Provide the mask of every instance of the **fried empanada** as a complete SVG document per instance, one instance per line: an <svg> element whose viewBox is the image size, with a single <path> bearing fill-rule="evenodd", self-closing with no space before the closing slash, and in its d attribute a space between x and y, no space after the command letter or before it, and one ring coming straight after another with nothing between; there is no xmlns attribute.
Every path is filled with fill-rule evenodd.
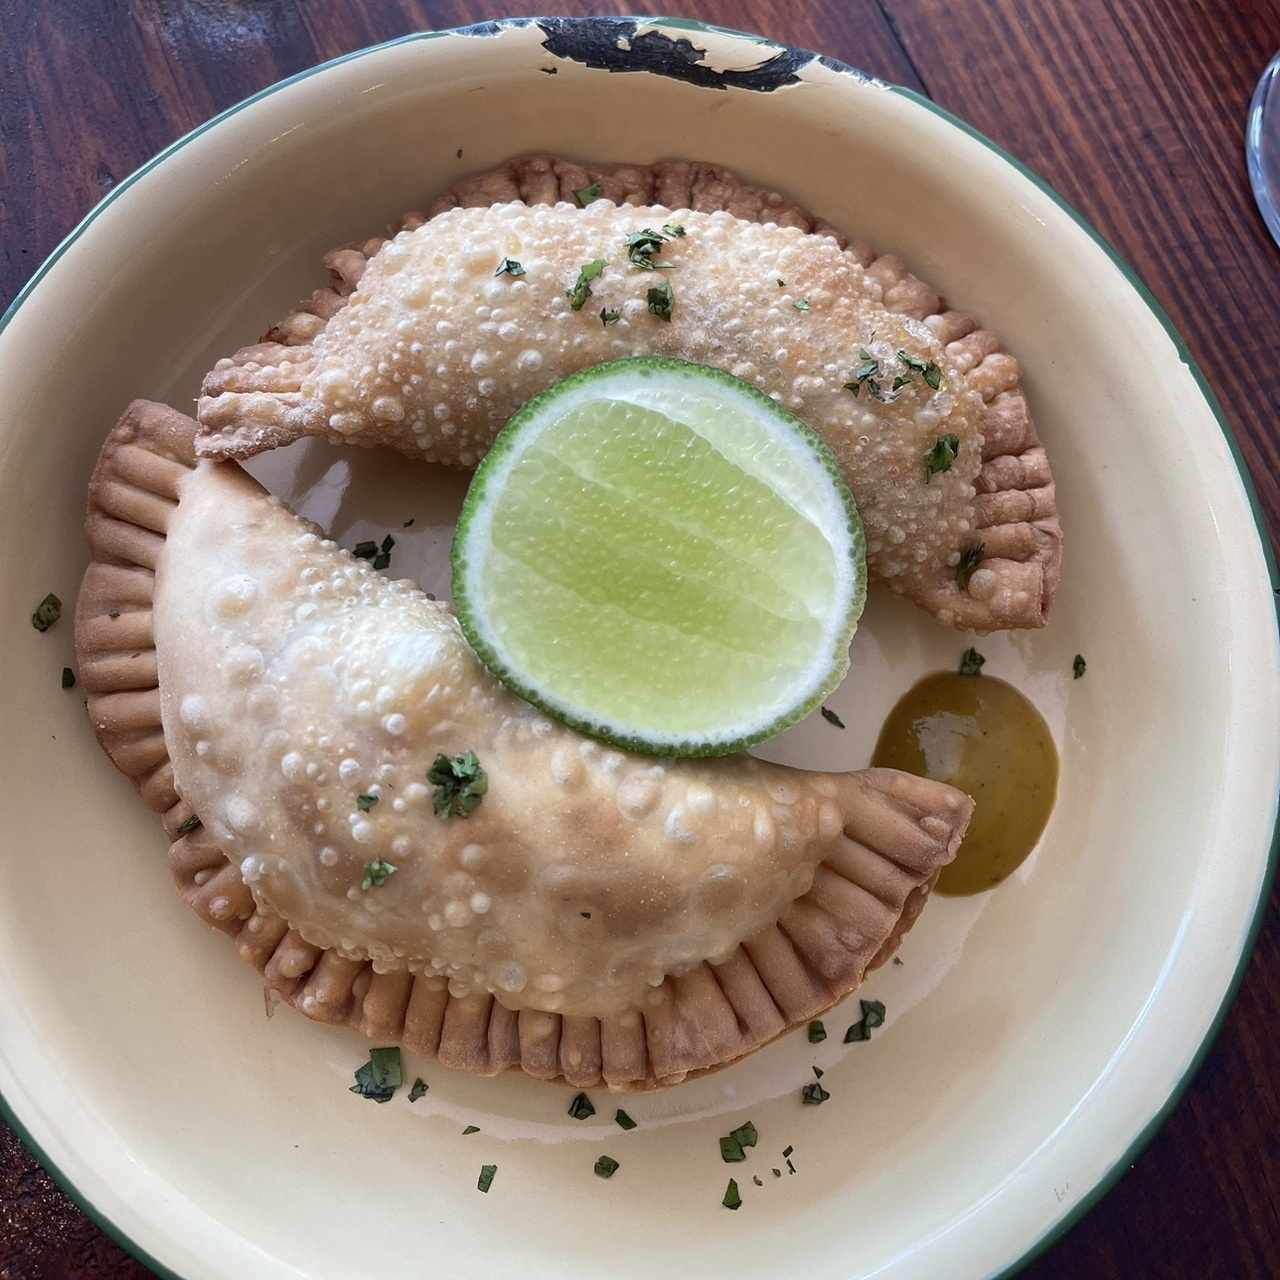
<svg viewBox="0 0 1280 1280"><path fill-rule="evenodd" d="M77 647L91 715L104 745L176 836L170 863L184 897L305 1013L438 1054L446 1064L489 1073L515 1064L536 1075L647 1088L728 1063L838 1000L891 953L962 837L972 804L948 786L879 769L848 775L803 773L744 758L664 763L614 752L555 724L507 693L474 661L449 613L406 583L392 583L321 538L232 464L192 465L195 424L163 406L136 403L110 435L92 482L87 529L93 556L77 609ZM437 814L427 773L436 756L475 750L489 787L469 816Z"/></svg>
<svg viewBox="0 0 1280 1280"><path fill-rule="evenodd" d="M410 214L394 242L370 241L328 255L335 282L258 343L219 363L206 379L199 414L204 429L199 448L207 456L242 457L304 435L391 447L431 460L473 466L514 409L535 392L579 368L627 354L665 354L717 365L761 386L820 430L840 459L864 518L871 572L951 625L980 630L1042 625L1060 574L1061 541L1051 474L1018 388L1019 366L964 314L939 311L941 300L892 257L875 258L863 244L842 249L825 226L774 194L747 187L726 171L687 163L588 170L544 158L527 158L463 185L432 207L444 212L429 221ZM539 201L561 198L577 178L598 183L604 196L587 207L482 207L491 199ZM647 253L625 244L628 235L666 225L684 230ZM696 207L733 211L709 215L634 202L685 199ZM579 284L579 271L602 259L603 273ZM524 274L494 274L509 259Z"/></svg>

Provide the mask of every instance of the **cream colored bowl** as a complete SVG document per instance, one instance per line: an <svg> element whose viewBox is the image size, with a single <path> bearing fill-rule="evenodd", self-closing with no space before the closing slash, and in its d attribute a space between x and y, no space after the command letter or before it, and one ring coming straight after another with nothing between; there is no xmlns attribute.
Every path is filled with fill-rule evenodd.
<svg viewBox="0 0 1280 1280"><path fill-rule="evenodd" d="M1207 388L1153 302L1094 234L1050 190L988 143L919 98L806 54L694 25L602 20L412 37L297 76L196 130L113 191L42 268L0 333L0 514L4 738L0 749L9 807L0 842L0 1086L10 1118L104 1224L163 1273L191 1277L729 1277L979 1277L1017 1263L1087 1208L1168 1109L1204 1051L1238 979L1267 884L1280 760L1280 670L1271 581L1239 463ZM47 590L71 603L84 558L79 519L89 466L107 426L132 396L189 404L211 359L261 331L314 282L321 250L378 229L458 175L540 147L605 159L711 158L789 192L840 226L893 250L1008 339L1054 461L1067 537L1066 581L1046 631L982 642L988 669L1028 690L1050 718L1063 759L1061 798L1040 850L1015 879L984 899L934 901L894 966L868 984L890 1015L871 1043L841 1045L846 1011L831 1015L824 1045L793 1035L733 1070L626 1104L640 1129L620 1132L602 1090L590 1122L566 1117L570 1091L512 1076L484 1081L410 1061L432 1086L425 1099L377 1107L346 1092L365 1043L282 1010L268 1020L255 975L172 894L159 827L96 748L77 695L57 687L72 650L69 618L42 636L25 619ZM446 591L444 546L465 478L313 444L267 460L259 472L347 540L415 518L395 567ZM856 642L853 673L837 700L851 731L807 723L768 749L773 756L831 768L864 764L882 714L919 673L954 663L967 641L906 606L876 598ZM747 1164L722 1165L715 1138L749 1117L762 1135ZM799 1105L814 1062L833 1096L822 1108ZM732 1214L719 1201L732 1173L746 1202ZM600 1153L622 1161L610 1182L591 1174ZM499 1165L490 1194L475 1189L481 1163ZM1075 652L1088 657L1087 677L1069 678Z"/></svg>

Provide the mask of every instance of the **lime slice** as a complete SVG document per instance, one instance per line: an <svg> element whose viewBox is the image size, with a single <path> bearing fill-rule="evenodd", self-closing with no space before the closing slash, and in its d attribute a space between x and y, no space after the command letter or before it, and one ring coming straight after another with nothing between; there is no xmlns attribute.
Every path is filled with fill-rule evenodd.
<svg viewBox="0 0 1280 1280"><path fill-rule="evenodd" d="M482 660L506 685L553 716L586 733L628 749L664 756L722 755L771 736L810 712L839 682L848 668L848 646L865 598L865 541L855 505L829 450L811 430L765 395L725 372L674 360L638 357L601 365L574 375L530 401L512 418L475 474L453 543L454 592L463 631Z"/></svg>

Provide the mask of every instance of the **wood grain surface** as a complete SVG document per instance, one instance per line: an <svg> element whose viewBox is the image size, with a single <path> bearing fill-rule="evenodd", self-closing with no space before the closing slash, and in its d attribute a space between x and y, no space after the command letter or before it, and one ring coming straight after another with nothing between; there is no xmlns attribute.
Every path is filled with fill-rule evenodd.
<svg viewBox="0 0 1280 1280"><path fill-rule="evenodd" d="M1280 42L1280 0L679 0L670 10L812 48L928 94L1026 161L1089 218L1134 266L1169 312L1220 398L1253 475L1273 540L1280 529L1280 258L1252 204L1242 157L1242 125L1253 82ZM107 190L173 139L233 102L318 61L417 29L449 27L491 17L535 15L553 6L489 0L0 0L0 305L6 305L47 254ZM1252 964L1217 1043L1168 1123L1101 1205L1023 1273L1034 1280L1080 1280L1084 1277L1196 1277L1200 1280L1267 1280L1280 1274L1280 932L1273 894ZM57 1190L14 1136L0 1126L0 1280L142 1279L150 1274L109 1241ZM587 5L559 0L555 13L657 13L665 7L633 1Z"/></svg>

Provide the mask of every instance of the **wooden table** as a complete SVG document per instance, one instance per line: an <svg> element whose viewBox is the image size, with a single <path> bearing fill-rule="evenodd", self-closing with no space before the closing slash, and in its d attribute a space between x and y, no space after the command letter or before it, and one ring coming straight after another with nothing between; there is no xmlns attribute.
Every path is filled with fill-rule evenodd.
<svg viewBox="0 0 1280 1280"><path fill-rule="evenodd" d="M1280 42L1279 0L706 0L678 0L669 10L832 54L883 78L922 90L999 142L1044 176L1118 247L1167 308L1223 402L1252 472L1273 539L1280 530L1280 262L1251 201L1242 156L1242 123L1254 81ZM231 103L316 62L413 30L544 12L662 12L666 5L460 0L0 0L0 306L7 302L63 236L109 188L165 145ZM1280 921L1271 909L1239 997L1209 1058L1166 1126L1108 1197L1062 1241L1023 1273L1036 1280L1125 1277L1269 1278L1280 1272ZM99 1233L51 1183L12 1134L0 1127L0 1280L96 1277L133 1280L150 1274Z"/></svg>

